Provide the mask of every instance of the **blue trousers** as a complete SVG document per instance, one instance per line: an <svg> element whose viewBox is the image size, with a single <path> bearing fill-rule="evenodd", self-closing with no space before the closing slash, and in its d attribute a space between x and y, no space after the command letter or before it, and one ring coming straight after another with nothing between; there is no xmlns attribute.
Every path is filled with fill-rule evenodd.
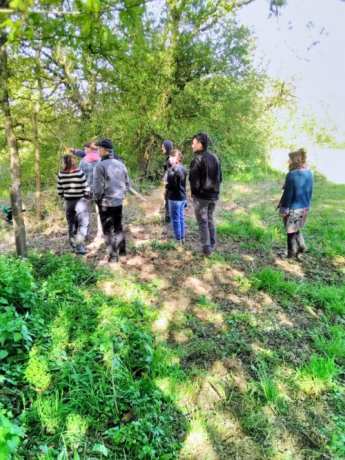
<svg viewBox="0 0 345 460"><path fill-rule="evenodd" d="M175 235L175 240L180 240L185 237L184 211L186 200L181 201L177 201L169 200L169 212L170 214L172 227Z"/></svg>

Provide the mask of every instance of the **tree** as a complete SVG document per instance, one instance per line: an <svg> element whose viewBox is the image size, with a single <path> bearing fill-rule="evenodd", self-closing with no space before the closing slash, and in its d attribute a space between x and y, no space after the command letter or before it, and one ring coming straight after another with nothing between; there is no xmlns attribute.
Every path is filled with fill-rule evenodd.
<svg viewBox="0 0 345 460"><path fill-rule="evenodd" d="M12 183L10 189L12 213L13 213L13 222L17 255L24 258L27 257L26 236L25 225L22 206L22 191L20 163L17 138L14 131L9 96L8 56L6 43L7 41L7 36L2 27L0 30L0 62L1 74L0 97L0 102L4 120L5 131L10 155L11 167L11 175ZM7 8L9 2L4 0L0 0L0 4L1 8Z"/></svg>

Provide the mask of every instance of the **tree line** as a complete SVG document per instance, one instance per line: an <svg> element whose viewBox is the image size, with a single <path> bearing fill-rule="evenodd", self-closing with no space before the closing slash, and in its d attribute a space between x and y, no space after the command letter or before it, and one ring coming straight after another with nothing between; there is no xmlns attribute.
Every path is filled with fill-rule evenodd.
<svg viewBox="0 0 345 460"><path fill-rule="evenodd" d="M69 148L100 137L108 137L112 139L131 172L155 179L159 177L160 166L157 153L164 139L173 138L184 154L191 155L190 147L191 137L196 131L207 131L213 142L213 149L220 157L225 170L232 171L263 162L271 134L272 108L289 101L290 91L283 83L273 82L253 67L251 56L254 43L249 31L236 23L236 11L254 0L218 0L211 2L204 0L118 0L55 1L48 4L41 0L0 0L1 110L4 122L0 130L0 160L3 195L10 188L17 253L26 256L24 221L22 217L22 186L27 190L35 176L36 208L37 219L41 218L40 190L54 185L62 154ZM272 12L279 3L268 2ZM274 90L267 93L267 86Z"/></svg>

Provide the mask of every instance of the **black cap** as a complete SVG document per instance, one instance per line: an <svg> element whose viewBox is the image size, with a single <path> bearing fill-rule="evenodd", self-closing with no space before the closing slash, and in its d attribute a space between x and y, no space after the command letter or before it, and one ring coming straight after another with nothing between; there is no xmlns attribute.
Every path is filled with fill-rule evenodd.
<svg viewBox="0 0 345 460"><path fill-rule="evenodd" d="M112 141L109 139L105 138L95 143L95 146L101 147L107 150L113 150L114 147Z"/></svg>

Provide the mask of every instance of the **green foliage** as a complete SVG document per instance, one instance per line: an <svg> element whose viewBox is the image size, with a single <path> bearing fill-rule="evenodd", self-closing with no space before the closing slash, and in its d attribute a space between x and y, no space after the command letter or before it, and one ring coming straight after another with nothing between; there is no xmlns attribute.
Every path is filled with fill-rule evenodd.
<svg viewBox="0 0 345 460"><path fill-rule="evenodd" d="M336 366L334 360L329 358L320 357L313 355L309 364L305 366L299 371L297 375L297 379L300 383L300 387L307 393L313 394L317 394L333 385L333 378L341 372Z"/></svg>
<svg viewBox="0 0 345 460"><path fill-rule="evenodd" d="M4 348L1 357L1 369L6 372L2 382L8 389L25 387L24 399L25 409L18 412L30 443L27 448L34 453L40 444L47 458L66 458L66 449L73 450L75 459L81 446L88 452L94 451L104 456L115 455L119 458L154 458L166 455L176 458L181 446L176 433L183 428L183 420L171 399L166 397L155 385L154 379L166 376L176 372L176 366L169 365L169 356L165 348L156 345L150 326L151 322L156 316L154 312L139 301L128 303L117 297L109 297L91 285L92 293L87 291L87 285L93 277L93 272L78 258L68 256L60 257L47 254L40 256L34 255L30 261L14 261L11 271L14 279L23 279L22 285L16 284L16 298L21 299L20 293L25 290L30 279L35 301L30 312L19 313L14 306L3 305L0 338ZM6 431L4 436L11 441L10 445L20 453L25 453L18 445L17 438L9 439ZM100 431L104 443L95 442ZM55 448L47 448L53 439ZM12 428L11 435L19 434Z"/></svg>
<svg viewBox="0 0 345 460"><path fill-rule="evenodd" d="M287 281L284 272L282 271L270 268L264 268L257 272L252 276L254 284L257 288L268 292L276 295L291 296L297 293L299 289L298 284L294 281L291 280Z"/></svg>
<svg viewBox="0 0 345 460"><path fill-rule="evenodd" d="M20 438L24 436L23 430L15 423L11 420L13 416L11 412L4 409L2 404L0 402L0 460L10 460L17 451L20 443Z"/></svg>
<svg viewBox="0 0 345 460"><path fill-rule="evenodd" d="M314 330L312 335L314 340L314 348L324 354L327 358L334 359L340 359L345 357L345 332L343 326L332 326L325 330Z"/></svg>
<svg viewBox="0 0 345 460"><path fill-rule="evenodd" d="M319 307L323 307L330 312L341 315L345 315L345 285L327 285L319 283L317 284L306 284L303 288L303 292L307 297L310 302Z"/></svg>

